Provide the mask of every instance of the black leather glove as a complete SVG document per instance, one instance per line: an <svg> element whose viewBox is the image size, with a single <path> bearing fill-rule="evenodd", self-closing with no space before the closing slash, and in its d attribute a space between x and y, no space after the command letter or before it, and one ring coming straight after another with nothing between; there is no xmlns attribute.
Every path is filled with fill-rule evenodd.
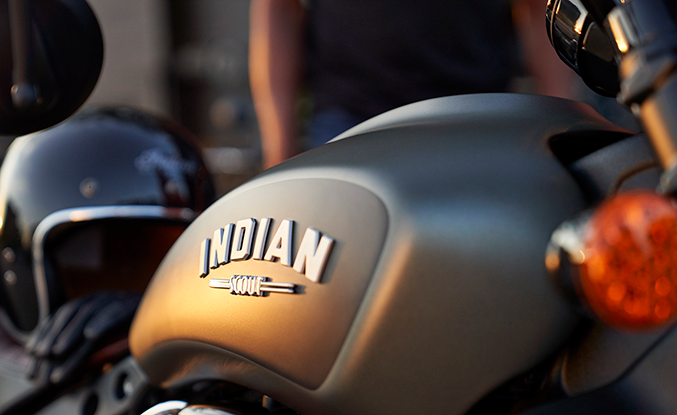
<svg viewBox="0 0 677 415"><path fill-rule="evenodd" d="M92 354L104 347L111 341L126 336L133 317L140 300L140 295L120 292L99 292L67 303L60 307L52 317L42 321L24 348L33 358L33 363L28 376L38 383L61 384L73 379L85 370Z"/></svg>

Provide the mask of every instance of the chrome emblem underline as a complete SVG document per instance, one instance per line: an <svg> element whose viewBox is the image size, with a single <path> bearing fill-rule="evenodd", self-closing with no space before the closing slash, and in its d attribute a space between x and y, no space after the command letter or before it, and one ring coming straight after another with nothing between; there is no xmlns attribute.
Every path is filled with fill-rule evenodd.
<svg viewBox="0 0 677 415"><path fill-rule="evenodd" d="M270 281L266 277L239 275L234 275L229 279L210 279L209 287L213 288L230 290L230 294L237 295L264 296L268 293L273 293L296 294L295 289L296 285L292 283L278 283Z"/></svg>

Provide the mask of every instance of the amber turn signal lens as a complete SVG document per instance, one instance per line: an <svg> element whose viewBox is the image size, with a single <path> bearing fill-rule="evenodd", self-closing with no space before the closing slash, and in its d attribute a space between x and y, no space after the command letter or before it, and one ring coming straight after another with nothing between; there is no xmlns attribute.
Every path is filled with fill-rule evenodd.
<svg viewBox="0 0 677 415"><path fill-rule="evenodd" d="M584 258L580 266L580 288L589 306L602 321L612 326L628 329L650 328L672 321L677 313L677 209L669 199L652 192L644 191L619 194L601 205L591 218L584 236Z"/></svg>

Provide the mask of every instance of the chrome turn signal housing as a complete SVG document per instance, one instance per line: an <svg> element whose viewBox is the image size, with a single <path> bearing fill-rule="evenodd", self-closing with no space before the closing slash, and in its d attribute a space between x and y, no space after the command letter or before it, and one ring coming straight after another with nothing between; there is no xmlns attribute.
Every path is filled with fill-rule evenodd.
<svg viewBox="0 0 677 415"><path fill-rule="evenodd" d="M673 322L677 314L677 208L669 198L649 191L633 191L614 196L601 205L588 219L581 221L576 225L561 226L553 235L546 259L546 266L553 271L568 267L572 285L583 306L607 325L621 329L647 329ZM563 255L567 265L558 262Z"/></svg>
<svg viewBox="0 0 677 415"><path fill-rule="evenodd" d="M546 12L546 28L550 41L562 61L578 73L588 87L597 93L607 96L615 96L620 89L620 84L618 72L618 65L615 58L615 47L600 23L595 21L581 0L549 0Z"/></svg>

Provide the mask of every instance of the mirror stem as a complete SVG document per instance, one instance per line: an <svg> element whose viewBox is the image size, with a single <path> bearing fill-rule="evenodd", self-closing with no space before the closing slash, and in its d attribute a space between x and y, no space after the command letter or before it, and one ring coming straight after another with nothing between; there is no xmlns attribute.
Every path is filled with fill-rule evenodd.
<svg viewBox="0 0 677 415"><path fill-rule="evenodd" d="M38 87L35 82L34 69L32 64L33 52L32 26L30 10L30 0L8 0L9 6L9 13L13 66L13 84L11 88L11 92L12 102L15 108L20 111L30 111L38 108L43 101Z"/></svg>

